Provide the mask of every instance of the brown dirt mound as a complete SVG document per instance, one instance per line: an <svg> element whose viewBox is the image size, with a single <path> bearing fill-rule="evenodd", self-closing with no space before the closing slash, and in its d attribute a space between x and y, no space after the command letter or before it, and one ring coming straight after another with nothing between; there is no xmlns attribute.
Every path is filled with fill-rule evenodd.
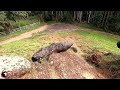
<svg viewBox="0 0 120 90"><path fill-rule="evenodd" d="M59 23L55 23L57 24L53 24L49 26L48 26L47 30L51 32L60 31L69 31L78 29L78 26L76 26L71 24Z"/></svg>
<svg viewBox="0 0 120 90"><path fill-rule="evenodd" d="M61 52L63 53L55 53L51 55L50 59L50 63L38 64L40 63L36 64L34 62L34 67L29 74L24 75L24 76L20 78L22 79L105 79L109 78L107 77L103 74L99 73L95 68L90 65L81 57L81 58L73 54L70 54L66 52Z"/></svg>
<svg viewBox="0 0 120 90"><path fill-rule="evenodd" d="M60 78L75 79L101 79L108 78L103 74L99 73L95 68L91 66L81 57L81 58L73 54L69 54L65 52L61 53L53 54L54 55L50 57L52 57L51 59L54 63L53 65L55 68L56 73L58 74Z"/></svg>

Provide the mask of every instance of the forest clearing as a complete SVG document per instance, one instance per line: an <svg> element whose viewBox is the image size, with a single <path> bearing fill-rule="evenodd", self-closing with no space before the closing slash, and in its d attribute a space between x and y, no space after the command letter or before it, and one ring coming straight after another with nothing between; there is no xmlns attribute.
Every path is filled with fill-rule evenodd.
<svg viewBox="0 0 120 90"><path fill-rule="evenodd" d="M0 38L0 54L1 58L0 58L2 61L2 56L18 56L23 57L28 60L31 64L31 66L30 71L19 77L11 77L9 78L26 79L118 79L120 78L119 69L120 59L119 61L120 55L120 50L117 46L117 42L119 41L120 36L109 32L105 32L99 28L95 27L94 27L86 23L77 23L59 22L50 22L44 21L46 22L42 22L34 27L34 26L30 29L22 31L22 30L7 34L8 35L1 35ZM54 43L59 43L63 41L66 42L72 42L73 44L67 51L59 52L55 53L57 52L51 54L48 61L41 59L41 63L37 62L32 62L32 58L33 54L39 50L48 46L49 46ZM91 17L89 15L92 12L89 12L87 17ZM89 19L91 20L91 18L88 18L88 23L90 22ZM80 12L76 14L81 14L81 12ZM106 13L102 13L106 15L108 14Z"/></svg>

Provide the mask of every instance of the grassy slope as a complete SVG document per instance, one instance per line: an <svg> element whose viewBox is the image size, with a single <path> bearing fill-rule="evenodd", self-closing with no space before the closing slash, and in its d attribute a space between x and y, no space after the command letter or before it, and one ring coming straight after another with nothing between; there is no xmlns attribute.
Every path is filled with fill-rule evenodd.
<svg viewBox="0 0 120 90"><path fill-rule="evenodd" d="M116 42L120 39L118 38L114 38L110 36L98 33L99 32L85 31L83 30L88 28L82 28L82 27L78 30L70 32L66 32L52 33L47 34L47 32L43 32L43 33L36 34L32 37L27 39L22 39L24 40L17 41L10 43L0 46L0 55L19 55L24 57L30 60L31 57L34 52L40 48L48 45L52 43L53 41L54 43L54 39L51 40L47 38L49 38L49 36L55 36L64 37L64 38L68 36L71 37L75 37L76 39L76 43L79 44L83 44L89 46L90 48L104 51L109 51L115 54L120 54L120 50L116 47ZM43 41L45 38L45 42Z"/></svg>
<svg viewBox="0 0 120 90"><path fill-rule="evenodd" d="M43 34L44 36L42 37L42 35L40 35L41 37L39 37L39 35L34 35L33 37L27 39L19 40L19 41L15 41L15 42L13 42L3 45L0 46L0 55L19 55L20 56L26 57L27 59L30 59L33 53L40 48L44 46L46 46L48 45L51 44L49 41L47 43L41 42L42 39L43 39L44 36L47 37ZM41 37L42 37L42 38Z"/></svg>
<svg viewBox="0 0 120 90"><path fill-rule="evenodd" d="M86 31L79 31L79 30L75 32L83 36L85 42L89 44L88 45L90 44L92 48L98 49L102 49L118 54L116 53L120 54L120 50L117 48L116 44L119 39L117 38L113 38L113 37L98 33L94 32Z"/></svg>

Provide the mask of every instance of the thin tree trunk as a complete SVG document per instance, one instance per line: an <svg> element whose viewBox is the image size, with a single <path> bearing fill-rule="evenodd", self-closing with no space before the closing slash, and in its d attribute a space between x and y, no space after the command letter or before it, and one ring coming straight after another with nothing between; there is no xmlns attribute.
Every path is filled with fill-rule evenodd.
<svg viewBox="0 0 120 90"><path fill-rule="evenodd" d="M80 11L78 11L77 14L77 19L79 22L80 18Z"/></svg>
<svg viewBox="0 0 120 90"><path fill-rule="evenodd" d="M72 12L74 13L73 20L74 22L76 19L76 11Z"/></svg>
<svg viewBox="0 0 120 90"><path fill-rule="evenodd" d="M91 20L92 18L91 22L94 23L94 10L91 15Z"/></svg>
<svg viewBox="0 0 120 90"><path fill-rule="evenodd" d="M106 14L105 10L103 13L103 16L101 22L101 26L103 27L104 26L104 22Z"/></svg>
<svg viewBox="0 0 120 90"><path fill-rule="evenodd" d="M106 25L107 20L109 12L109 11L107 11L105 17L103 25L104 28Z"/></svg>
<svg viewBox="0 0 120 90"><path fill-rule="evenodd" d="M104 27L106 27L108 16L109 18L109 11L107 11L106 19L105 22Z"/></svg>
<svg viewBox="0 0 120 90"><path fill-rule="evenodd" d="M81 24L82 20L82 11L80 11L80 20L79 18Z"/></svg>
<svg viewBox="0 0 120 90"><path fill-rule="evenodd" d="M89 24L90 22L90 20L92 11L89 11L88 22Z"/></svg>
<svg viewBox="0 0 120 90"><path fill-rule="evenodd" d="M95 23L95 15L96 15L94 10L93 17L93 23Z"/></svg>

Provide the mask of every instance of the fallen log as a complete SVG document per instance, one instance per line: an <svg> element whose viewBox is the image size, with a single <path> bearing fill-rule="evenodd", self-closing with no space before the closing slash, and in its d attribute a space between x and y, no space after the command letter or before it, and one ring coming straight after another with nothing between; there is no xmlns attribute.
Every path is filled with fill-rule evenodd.
<svg viewBox="0 0 120 90"><path fill-rule="evenodd" d="M52 53L58 53L66 51L74 44L71 42L61 42L59 43L54 43L49 46L42 48L34 54L33 53L32 60L33 62L38 61L40 63L42 62L40 61L41 59L49 61L48 60L49 58Z"/></svg>

